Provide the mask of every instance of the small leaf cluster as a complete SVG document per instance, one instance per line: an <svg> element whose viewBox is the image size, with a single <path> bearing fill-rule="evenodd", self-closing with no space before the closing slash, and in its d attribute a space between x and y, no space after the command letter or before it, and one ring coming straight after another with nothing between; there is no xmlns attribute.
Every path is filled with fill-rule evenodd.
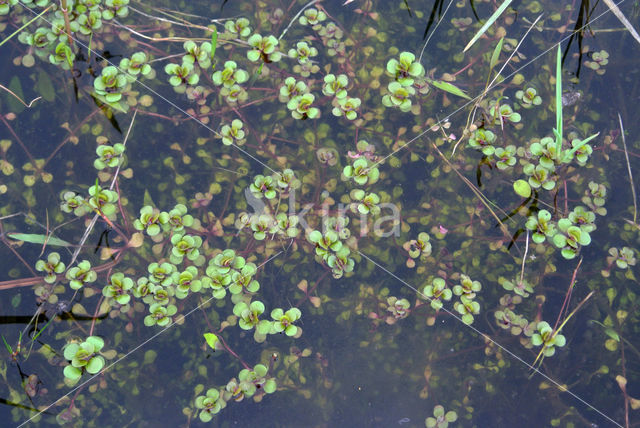
<svg viewBox="0 0 640 428"><path fill-rule="evenodd" d="M407 267L412 268L416 266L416 259L424 260L432 254L432 247L428 233L424 232L419 232L417 239L410 240L403 243L402 247L407 252L409 257L406 262Z"/></svg>
<svg viewBox="0 0 640 428"><path fill-rule="evenodd" d="M586 189L582 198L581 197L581 202L587 206L593 212L598 215L603 216L607 214L607 210L604 206L606 202L606 193L607 191L605 186L592 181L588 182L588 188Z"/></svg>
<svg viewBox="0 0 640 428"><path fill-rule="evenodd" d="M182 233L186 227L191 227L194 221L193 217L187 213L187 208L182 204L177 204L171 211L167 212L161 211L149 205L143 206L140 210L140 217L134 221L133 225L136 230L145 231L150 236L157 236L161 231L168 232Z"/></svg>
<svg viewBox="0 0 640 428"><path fill-rule="evenodd" d="M374 184L378 181L380 174L379 170L377 167L377 163L372 160L367 156L359 156L352 158L352 164L344 167L342 173L344 178L353 180L357 184L361 186ZM362 144L360 141L358 144Z"/></svg>
<svg viewBox="0 0 640 428"><path fill-rule="evenodd" d="M85 371L90 374L99 373L103 368L105 364L105 360L103 356L99 354L104 346L104 340L97 336L89 336L84 342L71 342L65 345L63 354L65 359L71 363L64 368L64 376L73 383L77 382Z"/></svg>
<svg viewBox="0 0 640 428"><path fill-rule="evenodd" d="M38 260L35 265L35 269L40 272L43 272L47 275L44 277L44 281L50 284L54 283L57 279L57 275L63 273L65 270L65 264L61 260L59 253L53 252L47 256L47 260Z"/></svg>
<svg viewBox="0 0 640 428"><path fill-rule="evenodd" d="M332 274L334 278L341 278L346 273L353 271L355 263L351 256L351 252L347 245L342 242L337 232L333 230L327 230L324 234L318 230L314 230L307 235L307 240L311 243L315 245L315 252L326 265L332 269Z"/></svg>
<svg viewBox="0 0 640 428"><path fill-rule="evenodd" d="M562 347L566 344L566 340L564 336L553 330L551 326L545 321L542 321L537 324L536 331L531 338L531 343L535 346L543 346L543 355L546 357L554 356L556 347Z"/></svg>
<svg viewBox="0 0 640 428"><path fill-rule="evenodd" d="M519 105L525 108L529 108L540 105L542 103L542 99L537 93L536 89L532 87L529 87L523 90L518 90L515 95L516 99L518 99L520 103Z"/></svg>
<svg viewBox="0 0 640 428"><path fill-rule="evenodd" d="M91 270L91 263L87 260L83 260L74 267L70 268L65 274L66 278L70 281L70 285L71 289L76 290L82 288L85 284L95 282L97 278L97 275L95 271Z"/></svg>
<svg viewBox="0 0 640 428"><path fill-rule="evenodd" d="M455 422L458 417L456 411L449 411L445 413L445 408L441 405L435 405L433 412L433 417L426 418L425 423L426 428L447 428L449 424Z"/></svg>
<svg viewBox="0 0 640 428"><path fill-rule="evenodd" d="M115 214L117 209L115 205L119 198L117 193L111 190L102 188L96 181L96 184L88 189L90 197L88 201L89 206L94 210L110 218Z"/></svg>
<svg viewBox="0 0 640 428"><path fill-rule="evenodd" d="M393 77L394 81L390 82L387 87L388 93L382 97L383 106L397 108L404 112L411 110L412 102L411 98L416 92L414 85L421 85L425 75L424 67L417 61L414 54L410 52L401 52L398 59L393 58L387 62L386 69L387 73Z"/></svg>
<svg viewBox="0 0 640 428"><path fill-rule="evenodd" d="M94 162L94 167L98 170L102 170L108 167L113 168L121 165L123 159L122 155L125 149L124 145L120 143L117 143L113 145L104 144L98 145L96 149L96 153L98 157Z"/></svg>
<svg viewBox="0 0 640 428"><path fill-rule="evenodd" d="M282 58L282 54L278 49L279 41L274 35L263 36L257 33L249 37L247 41L248 44L251 49L247 53L247 58L254 63L261 59L266 63L277 62Z"/></svg>
<svg viewBox="0 0 640 428"><path fill-rule="evenodd" d="M258 364L251 369L247 368L240 371L237 378L232 378L223 388L211 388L206 391L205 395L200 395L195 398L195 406L199 411L199 419L205 423L211 421L216 414L226 407L228 402L232 400L238 402L244 399L253 397L258 402L264 394L270 394L276 391L277 387L276 380L268 375L268 368L262 364Z"/></svg>
<svg viewBox="0 0 640 428"><path fill-rule="evenodd" d="M621 269L627 269L631 266L635 266L636 263L635 252L633 249L625 246L620 249L613 247L608 250L609 255L607 258L607 263L611 265L611 264L615 263L616 266Z"/></svg>

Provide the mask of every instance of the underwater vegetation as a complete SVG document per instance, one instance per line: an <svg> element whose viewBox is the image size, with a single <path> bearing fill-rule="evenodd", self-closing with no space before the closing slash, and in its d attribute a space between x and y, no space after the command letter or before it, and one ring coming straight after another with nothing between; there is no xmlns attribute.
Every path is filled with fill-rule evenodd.
<svg viewBox="0 0 640 428"><path fill-rule="evenodd" d="M636 100L640 97L639 62L631 60L640 48L633 26L637 5L582 2L573 9L556 2L467 1L285 0L190 2L119 0L0 0L0 51L7 60L0 72L0 255L6 262L0 278L2 357L0 361L2 417L13 425L43 425L300 426L510 426L528 419L546 426L634 426L640 409L638 287L636 261L640 230L634 177L640 163Z"/></svg>

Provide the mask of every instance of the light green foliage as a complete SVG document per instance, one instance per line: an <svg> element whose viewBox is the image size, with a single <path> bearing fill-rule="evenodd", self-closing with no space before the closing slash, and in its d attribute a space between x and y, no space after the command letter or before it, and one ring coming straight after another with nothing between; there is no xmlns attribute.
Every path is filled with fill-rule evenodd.
<svg viewBox="0 0 640 428"><path fill-rule="evenodd" d="M322 91L324 95L333 96L337 99L341 99L346 98L347 94L348 79L345 74L341 74L336 77L334 74L329 74L324 77L324 82Z"/></svg>
<svg viewBox="0 0 640 428"><path fill-rule="evenodd" d="M171 321L171 317L176 314L177 310L176 306L172 305L164 306L159 303L153 303L149 308L150 315L145 316L144 321L145 326L149 327L155 325L162 327L166 327Z"/></svg>
<svg viewBox="0 0 640 428"><path fill-rule="evenodd" d="M170 76L169 82L178 92L185 92L187 84L194 86L199 82L199 76L196 72L193 63L184 59L181 65L173 63L167 64L164 69L165 73Z"/></svg>
<svg viewBox="0 0 640 428"><path fill-rule="evenodd" d="M98 157L94 162L94 167L99 170L101 170L107 167L113 168L119 166L122 161L122 154L125 148L123 144L119 143L114 144L116 145L99 145L96 149L96 153Z"/></svg>
<svg viewBox="0 0 640 428"><path fill-rule="evenodd" d="M255 197L260 198L272 199L276 197L277 194L276 189L276 184L272 176L257 175L254 179L254 182L249 186L250 190Z"/></svg>
<svg viewBox="0 0 640 428"><path fill-rule="evenodd" d="M379 171L377 167L373 166L375 164L364 157L359 157L354 160L352 165L345 166L343 170L343 174L346 178L354 180L356 184L360 185L373 184L377 182L379 177Z"/></svg>
<svg viewBox="0 0 640 428"><path fill-rule="evenodd" d="M308 118L313 119L318 117L320 112L318 108L311 106L315 99L315 95L308 93L301 95L299 95L293 98L287 103L287 107L291 112L292 117L303 120Z"/></svg>
<svg viewBox="0 0 640 428"><path fill-rule="evenodd" d="M510 105L506 104L500 104L496 101L490 109L490 113L493 118L498 120L499 124L503 124L507 121L514 123L517 123L521 121L521 115L513 110Z"/></svg>
<svg viewBox="0 0 640 428"><path fill-rule="evenodd" d="M119 65L120 69L125 70L129 75L134 76L142 75L143 76L148 76L152 72L152 68L148 62L147 54L144 52L137 52L132 54L131 58L124 58L121 60Z"/></svg>
<svg viewBox="0 0 640 428"><path fill-rule="evenodd" d="M373 193L368 193L363 190L359 189L355 189L351 191L350 196L352 200L357 202L351 206L355 206L356 207L351 209L360 213L361 214L370 214L376 215L380 213L380 208L377 206L380 202L380 198L377 194Z"/></svg>
<svg viewBox="0 0 640 428"><path fill-rule="evenodd" d="M121 73L115 66L108 66L103 68L100 76L96 77L94 81L94 89L96 94L103 97L109 103L117 103L122 97L122 95L128 83L126 75Z"/></svg>
<svg viewBox="0 0 640 428"><path fill-rule="evenodd" d="M433 412L433 417L426 418L425 423L426 428L447 428L449 424L457 420L457 413L454 411L449 411L445 413L445 408L441 405L435 405Z"/></svg>
<svg viewBox="0 0 640 428"><path fill-rule="evenodd" d="M631 266L635 266L636 262L635 253L634 249L625 246L620 249L613 247L608 250L609 255L611 256L607 257L607 263L611 264L615 262L616 266L621 269L627 269Z"/></svg>
<svg viewBox="0 0 640 428"><path fill-rule="evenodd" d="M501 276L497 282L507 291L512 291L519 296L524 298L529 297L530 294L533 293L533 288L527 280L523 278L522 281L519 276L513 281L510 281Z"/></svg>
<svg viewBox="0 0 640 428"><path fill-rule="evenodd" d="M301 311L296 308L291 308L285 312L279 308L275 308L271 313L271 318L275 321L273 325L273 330L278 333L284 332L288 336L294 336L297 334L299 327L295 326L293 323L300 319L301 315Z"/></svg>
<svg viewBox="0 0 640 428"><path fill-rule="evenodd" d="M343 116L349 120L355 120L357 117L357 111L361 104L361 100L358 98L339 98L335 97L335 104L337 104L332 110L332 114L335 116Z"/></svg>
<svg viewBox="0 0 640 428"><path fill-rule="evenodd" d="M277 50L279 44L278 40L275 36L271 35L263 37L259 34L254 34L246 41L252 49L247 52L247 58L254 63L261 59L265 62L279 62L283 54Z"/></svg>
<svg viewBox="0 0 640 428"><path fill-rule="evenodd" d="M432 283L425 286L422 291L423 295L427 297L430 304L432 308L436 310L440 310L443 306L443 300L448 301L452 298L453 292L448 288L444 279L438 277L433 280Z"/></svg>
<svg viewBox="0 0 640 428"><path fill-rule="evenodd" d="M609 53L604 50L599 51L591 53L591 60L585 60L585 66L595 71L599 75L603 75L606 71L604 67L608 64Z"/></svg>
<svg viewBox="0 0 640 428"><path fill-rule="evenodd" d="M414 61L416 60L414 53L409 52L402 52L399 57L399 59L392 59L387 62L386 69L389 74L394 78L397 83L404 87L409 87L413 85L415 78L423 77L425 73L424 67L419 63ZM389 90L392 94L394 92L390 84Z"/></svg>
<svg viewBox="0 0 640 428"><path fill-rule="evenodd" d="M388 94L383 96L382 101L383 105L387 107L393 107L398 108L405 113L411 109L412 102L410 97L415 94L415 89L410 86L404 86L398 82L391 82L388 86Z"/></svg>
<svg viewBox="0 0 640 428"><path fill-rule="evenodd" d="M566 344L566 340L564 336L555 332L547 322L543 321L537 324L537 331L531 338L531 343L535 346L543 346L543 355L547 357L553 356L555 353L555 347L562 347Z"/></svg>
<svg viewBox="0 0 640 428"><path fill-rule="evenodd" d="M318 55L318 51L315 47L309 46L307 42L296 42L296 47L294 50L293 48L288 51L288 56L297 60L299 64L305 64L309 62L311 58Z"/></svg>
<svg viewBox="0 0 640 428"><path fill-rule="evenodd" d="M517 90L515 97L520 101L520 105L525 108L529 108L540 105L542 103L542 99L537 93L537 89L529 87L524 90Z"/></svg>
<svg viewBox="0 0 640 428"><path fill-rule="evenodd" d="M226 88L230 88L237 84L241 84L246 82L249 78L249 74L245 70L239 69L235 61L226 61L224 64L224 69L216 71L212 75L212 80L214 84L218 86L222 85Z"/></svg>
<svg viewBox="0 0 640 428"><path fill-rule="evenodd" d="M229 20L225 22L225 30L231 34L237 37L243 38L247 38L251 33L250 21L246 18L241 17L236 20Z"/></svg>
<svg viewBox="0 0 640 428"><path fill-rule="evenodd" d="M149 236L154 236L160 233L163 225L167 224L169 220L169 214L165 212L161 212L151 206L147 205L140 209L140 217L134 221L133 225L136 230L142 231L146 231Z"/></svg>
<svg viewBox="0 0 640 428"><path fill-rule="evenodd" d="M135 284L131 278L125 277L123 273L118 272L111 275L109 284L103 288L102 293L105 297L114 299L118 304L123 305L128 304L131 298L129 293Z"/></svg>
<svg viewBox="0 0 640 428"><path fill-rule="evenodd" d="M61 260L59 253L55 252L51 252L47 257L47 261L41 260L37 260L35 267L37 271L45 273L44 281L51 284L55 282L57 278L57 274L62 274L65 270L65 264Z"/></svg>
<svg viewBox="0 0 640 428"><path fill-rule="evenodd" d="M212 46L210 42L205 42L199 45L193 41L189 40L183 43L183 47L187 54L183 58L183 62L188 62L195 65L197 63L201 69L208 69L211 65L211 54Z"/></svg>
<svg viewBox="0 0 640 428"><path fill-rule="evenodd" d="M234 119L231 124L231 126L225 124L221 129L220 133L222 136L222 140L223 144L228 145L234 145L232 144L240 145L244 144L246 140L245 136L246 136L245 132L243 129L243 122L238 119Z"/></svg>
<svg viewBox="0 0 640 428"><path fill-rule="evenodd" d="M64 358L72 363L64 368L64 376L74 383L77 382L85 371L90 374L95 374L101 371L105 364L104 356L98 355L104 346L104 340L96 336L89 336L85 341L80 343L76 342L70 342L64 348Z"/></svg>
<svg viewBox="0 0 640 428"><path fill-rule="evenodd" d="M108 217L112 216L116 212L116 208L115 204L118 200L118 195L116 192L102 188L97 184L88 188L90 196L88 200L90 207Z"/></svg>
<svg viewBox="0 0 640 428"><path fill-rule="evenodd" d="M199 414L200 420L205 423L211 421L214 415L220 412L224 408L226 407L226 402L220 394L220 390L213 388L207 390L206 395L197 397L195 401L196 408L201 410Z"/></svg>
<svg viewBox="0 0 640 428"><path fill-rule="evenodd" d="M557 226L558 232L553 237L553 242L556 247L560 248L563 256L567 259L574 259L581 245L582 246L589 245L591 238L588 231L589 227L579 226L572 224L571 220L567 218L562 219L558 220Z"/></svg>
<svg viewBox="0 0 640 428"><path fill-rule="evenodd" d="M83 287L85 284L95 282L97 278L97 275L95 271L91 270L91 263L87 260L83 260L76 266L69 269L66 273L66 278L70 281L69 285L73 290L77 290Z"/></svg>
<svg viewBox="0 0 640 428"><path fill-rule="evenodd" d="M304 11L303 15L299 19L299 23L302 25L311 25L314 29L318 29L321 22L325 21L327 17L325 13L314 8L309 8Z"/></svg>
<svg viewBox="0 0 640 428"><path fill-rule="evenodd" d="M495 150L494 144L496 140L496 135L491 131L483 128L479 128L475 130L469 139L469 146L481 151L485 156L491 156L494 154Z"/></svg>
<svg viewBox="0 0 640 428"><path fill-rule="evenodd" d="M182 262L184 257L198 265L203 263L205 261L200 256L199 248L202 246L202 240L201 236L176 233L171 238L171 242L173 246L171 252L170 261L175 264L178 264Z"/></svg>
<svg viewBox="0 0 640 428"><path fill-rule="evenodd" d="M116 17L123 18L127 16L129 12L128 6L129 4L129 0L104 0L105 9L103 9L102 13L103 19L110 20Z"/></svg>
<svg viewBox="0 0 640 428"><path fill-rule="evenodd" d="M265 307L263 303L259 301L255 301L248 305L244 302L239 302L234 306L233 313L240 318L239 323L240 328L245 330L249 330L255 328L260 321L259 316L265 311Z"/></svg>
<svg viewBox="0 0 640 428"><path fill-rule="evenodd" d="M509 145L503 148L501 147L496 148L494 154L496 161L496 165L499 170L504 170L514 166L516 163L516 159L515 155L516 153L516 149L514 145Z"/></svg>
<svg viewBox="0 0 640 428"><path fill-rule="evenodd" d="M525 225L527 229L533 232L532 237L533 242L539 244L544 242L546 238L551 238L555 233L555 224L551 220L551 213L545 209L538 211L537 215L533 215L529 217Z"/></svg>
<svg viewBox="0 0 640 428"><path fill-rule="evenodd" d="M71 191L63 191L61 194L62 203L61 201L60 207L63 212L70 213L72 212L78 217L85 215L87 212L91 211L91 208L81 195Z"/></svg>

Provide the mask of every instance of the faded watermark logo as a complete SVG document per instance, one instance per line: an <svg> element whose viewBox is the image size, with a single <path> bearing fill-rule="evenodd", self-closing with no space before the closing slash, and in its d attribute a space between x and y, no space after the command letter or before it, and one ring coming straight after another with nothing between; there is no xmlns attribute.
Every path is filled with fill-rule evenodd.
<svg viewBox="0 0 640 428"><path fill-rule="evenodd" d="M325 202L319 204L309 203L301 205L297 211L296 189L291 189L287 196L288 212L274 217L270 205L262 198L258 198L248 186L244 191L246 202L253 212L248 212L241 222L242 226L271 221L272 230L277 231L278 225L282 223L283 214L299 228L307 234L314 230L320 230L324 234L329 230L335 230L340 234L342 228L348 228L351 233L356 233L352 221L358 219L358 237L374 237L378 238L391 237L399 237L401 221L400 209L397 204L385 202L377 203L373 209L363 212L357 209L357 202L332 204ZM309 225L308 220L312 220L312 224L318 224L315 228Z"/></svg>

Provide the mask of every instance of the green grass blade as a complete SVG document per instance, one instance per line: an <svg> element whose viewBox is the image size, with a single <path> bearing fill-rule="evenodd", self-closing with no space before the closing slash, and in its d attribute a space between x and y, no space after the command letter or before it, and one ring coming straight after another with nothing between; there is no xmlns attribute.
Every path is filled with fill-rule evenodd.
<svg viewBox="0 0 640 428"><path fill-rule="evenodd" d="M505 0L503 3L492 15L485 23L465 47L463 52L465 52L474 44L499 17L509 5L513 0Z"/></svg>
<svg viewBox="0 0 640 428"><path fill-rule="evenodd" d="M13 233L6 233L7 237L15 240L22 241L30 243L39 244L46 244L54 246L69 247L73 245L68 242L58 238L41 234L35 234Z"/></svg>
<svg viewBox="0 0 640 428"><path fill-rule="evenodd" d="M11 346L8 344L3 335L1 336L7 350L11 355L13 354L13 350Z"/></svg>
<svg viewBox="0 0 640 428"><path fill-rule="evenodd" d="M32 341L35 341L42 333L55 317L54 315L51 319L50 318L46 324L45 324L43 328L38 331L36 335L32 338Z"/></svg>
<svg viewBox="0 0 640 428"><path fill-rule="evenodd" d="M500 54L502 49L504 38L503 36L499 41L492 54L490 61L490 66L489 71L493 70L493 69L497 63Z"/></svg>
<svg viewBox="0 0 640 428"><path fill-rule="evenodd" d="M472 100L468 95L458 88L450 83L442 81L428 80L428 82L435 87L442 90L469 100Z"/></svg>
<svg viewBox="0 0 640 428"><path fill-rule="evenodd" d="M215 69L215 64L214 59L216 51L217 45L218 36L217 27L215 26L214 25L211 40L211 53L212 69Z"/></svg>
<svg viewBox="0 0 640 428"><path fill-rule="evenodd" d="M558 44L557 52L556 71L556 127L554 131L556 138L556 154L559 159L563 159L561 154L563 133L562 126L563 119L562 112L562 72L561 55L560 44Z"/></svg>

